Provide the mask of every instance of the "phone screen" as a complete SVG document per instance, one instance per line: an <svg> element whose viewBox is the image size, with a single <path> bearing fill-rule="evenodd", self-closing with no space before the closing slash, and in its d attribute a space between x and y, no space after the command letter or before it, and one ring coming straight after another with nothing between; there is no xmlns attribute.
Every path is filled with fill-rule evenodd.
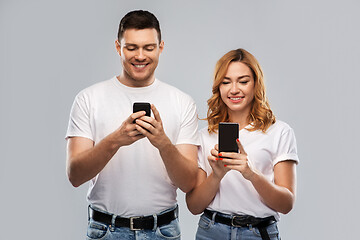
<svg viewBox="0 0 360 240"><path fill-rule="evenodd" d="M146 112L146 116L149 116L150 117L151 112L150 103L144 102L135 102L133 105L133 113L140 111L144 111Z"/></svg>
<svg viewBox="0 0 360 240"><path fill-rule="evenodd" d="M238 152L238 146L236 140L238 139L239 135L239 125L236 123L223 122L219 123L218 141L219 147L219 152Z"/></svg>

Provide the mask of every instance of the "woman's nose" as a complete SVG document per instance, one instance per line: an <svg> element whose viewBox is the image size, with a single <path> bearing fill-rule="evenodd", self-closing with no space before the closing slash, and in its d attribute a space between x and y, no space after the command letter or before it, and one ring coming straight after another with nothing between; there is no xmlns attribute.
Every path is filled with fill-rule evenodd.
<svg viewBox="0 0 360 240"><path fill-rule="evenodd" d="M232 83L232 85L230 91L232 94L235 94L240 92L240 89L237 83Z"/></svg>

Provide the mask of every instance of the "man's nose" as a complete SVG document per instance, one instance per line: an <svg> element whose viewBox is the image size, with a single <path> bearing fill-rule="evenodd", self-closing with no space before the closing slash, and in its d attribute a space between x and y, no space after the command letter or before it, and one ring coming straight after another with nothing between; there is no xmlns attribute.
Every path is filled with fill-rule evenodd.
<svg viewBox="0 0 360 240"><path fill-rule="evenodd" d="M146 55L145 57L143 49L140 48L137 52L136 57L135 55L136 60L140 61L144 61L146 59Z"/></svg>

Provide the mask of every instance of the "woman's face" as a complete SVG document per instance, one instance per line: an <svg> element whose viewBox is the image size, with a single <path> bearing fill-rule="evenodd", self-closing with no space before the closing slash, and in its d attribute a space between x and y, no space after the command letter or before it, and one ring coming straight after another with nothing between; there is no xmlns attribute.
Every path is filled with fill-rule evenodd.
<svg viewBox="0 0 360 240"><path fill-rule="evenodd" d="M253 74L250 68L246 64L239 62L231 62L228 67L227 72L222 82L219 87L220 93L221 98L228 108L229 115L233 117L237 115L241 115L245 114L247 116L249 115L254 97L254 89L255 83Z"/></svg>

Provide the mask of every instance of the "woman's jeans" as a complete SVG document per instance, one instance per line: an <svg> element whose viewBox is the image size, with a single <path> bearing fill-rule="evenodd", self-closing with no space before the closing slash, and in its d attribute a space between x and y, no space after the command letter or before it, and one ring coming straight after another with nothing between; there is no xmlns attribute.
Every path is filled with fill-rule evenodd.
<svg viewBox="0 0 360 240"><path fill-rule="evenodd" d="M122 227L110 227L109 225L99 222L95 221L92 219L89 220L87 232L87 240L166 240L164 239L180 240L180 229L179 225L178 218L176 218L168 224L160 226L161 227L156 226L151 230L130 230L130 228ZM173 210L175 208L171 208L161 213Z"/></svg>
<svg viewBox="0 0 360 240"><path fill-rule="evenodd" d="M260 240L262 239L258 228L250 226L248 227L235 227L220 223L218 223L213 220L215 216L211 220L203 214L200 218L196 235L196 240ZM267 227L267 231L271 240L280 240L279 232L277 227L277 223L275 222ZM220 212L216 214L221 214Z"/></svg>

